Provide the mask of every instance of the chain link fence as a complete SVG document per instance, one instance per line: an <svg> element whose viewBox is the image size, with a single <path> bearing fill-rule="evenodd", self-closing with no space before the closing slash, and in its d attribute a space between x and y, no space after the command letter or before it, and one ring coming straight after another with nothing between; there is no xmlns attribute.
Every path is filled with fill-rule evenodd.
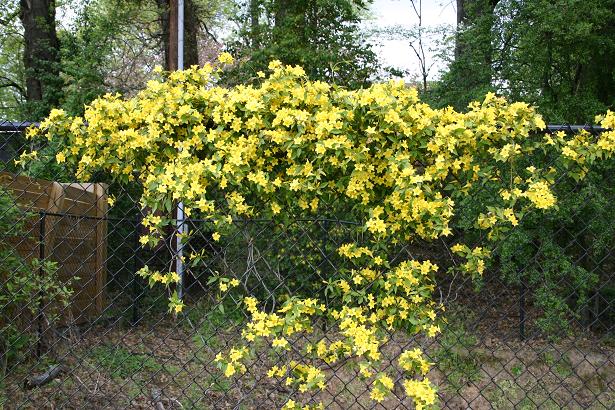
<svg viewBox="0 0 615 410"><path fill-rule="evenodd" d="M336 329L322 322L312 336L296 336L288 353L264 352L255 355L245 374L226 378L215 364L216 355L242 343L241 328L250 319L239 302L244 295L255 295L270 312L290 295L318 295L329 304L326 283L344 269L352 269L351 262L338 256L337 248L343 243L364 241L361 221L346 221L337 212L310 219L297 215L290 221L239 220L217 241L211 221L195 219L180 220L190 233L181 250L187 265L179 290L187 306L179 315L168 314L166 290L159 286L151 287L136 274L143 266L163 270L174 269L178 251L174 231L168 230L165 241L153 248L141 245L143 211L139 207L139 184L120 185L99 174L85 184L55 164L36 163L23 169L14 164L21 154L35 149L22 135L29 124L0 123L0 408L260 409L280 408L292 397L304 403L322 402L327 409L412 408L397 381L392 395L380 404L369 399L370 382L359 377L359 369L351 363L318 364L328 377L326 389L318 393L300 392L266 376L270 368L291 358L302 364L306 344L335 340ZM556 182L557 210L525 217L494 250L494 262L479 281L439 273L435 296L448 309L442 333L434 338L411 337L401 332L392 333L383 349L391 374L396 374L394 363L401 351L419 343L434 364L428 376L438 389L440 408L615 408L615 186L611 183L615 162L601 161L580 183L565 177ZM462 229L464 214L462 210L454 237L447 242L398 244L390 260L431 259L444 269L455 261L448 249L458 239L479 245L485 238ZM221 294L216 277L236 278L240 284L231 291ZM549 126L551 132L602 131L591 127ZM480 191L473 200L480 202Z"/></svg>

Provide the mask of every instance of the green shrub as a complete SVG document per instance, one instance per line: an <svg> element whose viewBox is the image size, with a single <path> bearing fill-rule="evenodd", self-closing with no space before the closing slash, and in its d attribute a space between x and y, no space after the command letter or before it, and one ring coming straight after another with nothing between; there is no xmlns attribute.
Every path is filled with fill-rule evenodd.
<svg viewBox="0 0 615 410"><path fill-rule="evenodd" d="M0 355L2 359L2 374L12 363L24 360L25 356L36 337L40 343L42 335L58 321L62 310L69 306L72 291L70 287L73 279L69 281L61 281L57 273L58 269L56 262L34 259L29 262L24 261L11 245L11 238L23 236L24 223L31 215L20 210L11 195L5 190L0 188L0 231L2 235L0 246ZM30 325L33 319L39 322L39 326Z"/></svg>

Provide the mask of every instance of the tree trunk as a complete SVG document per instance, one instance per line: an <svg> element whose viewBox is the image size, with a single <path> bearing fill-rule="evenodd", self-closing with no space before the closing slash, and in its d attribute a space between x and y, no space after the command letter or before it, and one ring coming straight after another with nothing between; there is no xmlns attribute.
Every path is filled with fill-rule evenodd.
<svg viewBox="0 0 615 410"><path fill-rule="evenodd" d="M500 0L456 0L456 5L457 9L456 16L456 22L457 26L456 30L455 53L455 58L460 59L466 45L463 43L463 37L459 34L466 28L475 25L480 22L481 19L488 18L492 23L494 17L495 9ZM494 24L489 24L484 27L485 30L490 32Z"/></svg>
<svg viewBox="0 0 615 410"><path fill-rule="evenodd" d="M465 19L465 0L456 0L457 11L456 16L456 24L455 45L454 52L455 60L459 60L461 53L461 47L460 32L462 29L462 25Z"/></svg>
<svg viewBox="0 0 615 410"><path fill-rule="evenodd" d="M170 20L170 0L156 0L157 6L158 6L159 20L161 32L162 45L164 56L164 65L166 70L170 70L170 63L171 59L170 54L171 53L170 46L169 26Z"/></svg>
<svg viewBox="0 0 615 410"><path fill-rule="evenodd" d="M487 86L491 80L491 66L493 61L492 31L494 24L495 14L495 10L500 0L456 0L457 8L457 25L455 47L454 51L455 61L462 62L469 68L476 64L483 65L482 75L477 79L476 83L485 83ZM473 75L469 71L463 75ZM469 32L464 33L465 29Z"/></svg>
<svg viewBox="0 0 615 410"><path fill-rule="evenodd" d="M257 50L260 45L260 40L259 19L260 15L259 6L259 0L250 0L249 6L250 24L250 45L253 50Z"/></svg>
<svg viewBox="0 0 615 410"><path fill-rule="evenodd" d="M291 1L287 0L275 0L275 7L274 24L276 28L281 28L285 25L286 21L285 21L289 7L291 6Z"/></svg>
<svg viewBox="0 0 615 410"><path fill-rule="evenodd" d="M60 97L61 81L59 76L60 68L60 62L59 43L56 30L55 17L55 0L20 0L20 18L24 28L24 66L26 74L26 100L29 102L42 101L41 109L37 114L42 117L47 114L48 110L59 103Z"/></svg>
<svg viewBox="0 0 615 410"><path fill-rule="evenodd" d="M465 17L465 2L468 0L456 0L456 6L457 10L456 15L456 19L457 27L459 28Z"/></svg>
<svg viewBox="0 0 615 410"><path fill-rule="evenodd" d="M194 0L185 0L185 7L184 46L184 68L187 68L193 65L199 65L198 44L198 32L199 26L197 10Z"/></svg>

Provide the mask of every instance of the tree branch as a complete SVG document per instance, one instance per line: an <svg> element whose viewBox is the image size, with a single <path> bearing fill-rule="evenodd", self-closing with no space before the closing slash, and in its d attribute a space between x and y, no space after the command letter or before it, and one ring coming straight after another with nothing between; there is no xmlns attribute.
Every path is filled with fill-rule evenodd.
<svg viewBox="0 0 615 410"><path fill-rule="evenodd" d="M0 76L0 80L6 81L4 83L0 83L0 88L4 88L11 87L16 88L22 96L25 96L25 92L24 88L9 78L4 76Z"/></svg>
<svg viewBox="0 0 615 410"><path fill-rule="evenodd" d="M11 21L19 15L20 10L21 9L17 8L13 11L13 13L9 15L4 19L0 19L0 24L5 25L3 26L8 26Z"/></svg>

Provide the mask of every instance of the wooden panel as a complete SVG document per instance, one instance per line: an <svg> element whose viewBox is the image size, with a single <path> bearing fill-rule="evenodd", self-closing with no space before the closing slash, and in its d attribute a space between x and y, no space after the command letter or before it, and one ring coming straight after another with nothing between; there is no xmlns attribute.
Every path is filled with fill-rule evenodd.
<svg viewBox="0 0 615 410"><path fill-rule="evenodd" d="M65 192L66 197L76 201L83 202L94 203L96 196L93 192L89 192L83 188L91 185L95 186L97 184L62 184Z"/></svg>
<svg viewBox="0 0 615 410"><path fill-rule="evenodd" d="M17 191L11 190L11 193L17 204L23 208L34 211L39 211L44 210L47 208L49 200L49 196L47 192L41 194L21 191Z"/></svg>
<svg viewBox="0 0 615 410"><path fill-rule="evenodd" d="M96 201L89 202L85 202L77 201L71 198L67 197L65 201L64 207L63 211L67 214L84 216L96 217Z"/></svg>
<svg viewBox="0 0 615 410"><path fill-rule="evenodd" d="M107 196L107 186L98 183L95 188L96 200L96 215L97 219L96 242L97 253L96 254L96 289L105 289L107 281L107 271L106 267L107 253L107 241L108 221L104 219L107 214L108 209ZM99 291L96 297L96 310L98 314L102 313L106 307L105 292Z"/></svg>
<svg viewBox="0 0 615 410"><path fill-rule="evenodd" d="M96 223L95 219L82 219L71 217L63 217L55 226L58 238L64 238L68 240L90 240L95 241Z"/></svg>
<svg viewBox="0 0 615 410"><path fill-rule="evenodd" d="M87 247L81 246L70 248L66 251L64 246L59 246L54 248L53 259L65 265L70 265L83 266L95 263L95 247L93 246Z"/></svg>
<svg viewBox="0 0 615 410"><path fill-rule="evenodd" d="M77 276L81 279L73 283L74 294L71 303L70 315L65 315L62 319L62 324L69 324L70 319L77 323L82 323L103 312L105 305L104 291L106 284L106 250L107 222L104 218L107 212L106 186L102 184L63 184L0 172L0 184L10 190L20 208L30 211L45 211L44 225L45 235L43 242L46 258L58 263L58 275L61 280L67 281ZM39 238L41 225L39 215L35 214L26 221L24 229L20 230L21 236L9 238L8 242L27 262L39 257L41 251ZM56 214L67 214L92 217L83 219L69 216L60 216Z"/></svg>
<svg viewBox="0 0 615 410"><path fill-rule="evenodd" d="M56 227L57 223L53 216L46 216L44 220L45 225L44 230L43 247L44 245L44 257L46 258L51 255L52 250L54 246L54 241L57 231ZM64 198L64 194L63 187L57 183L53 183L49 197L47 211L52 214L58 214L62 209Z"/></svg>
<svg viewBox="0 0 615 410"><path fill-rule="evenodd" d="M63 186L68 187L75 188L81 191L85 191L91 193L96 193L96 187L99 185L105 186L105 184L93 183L64 183Z"/></svg>
<svg viewBox="0 0 615 410"><path fill-rule="evenodd" d="M53 182L44 180L31 178L26 176L15 175L5 171L1 171L0 174L0 184L11 190L34 193L35 194L42 194L48 192Z"/></svg>

